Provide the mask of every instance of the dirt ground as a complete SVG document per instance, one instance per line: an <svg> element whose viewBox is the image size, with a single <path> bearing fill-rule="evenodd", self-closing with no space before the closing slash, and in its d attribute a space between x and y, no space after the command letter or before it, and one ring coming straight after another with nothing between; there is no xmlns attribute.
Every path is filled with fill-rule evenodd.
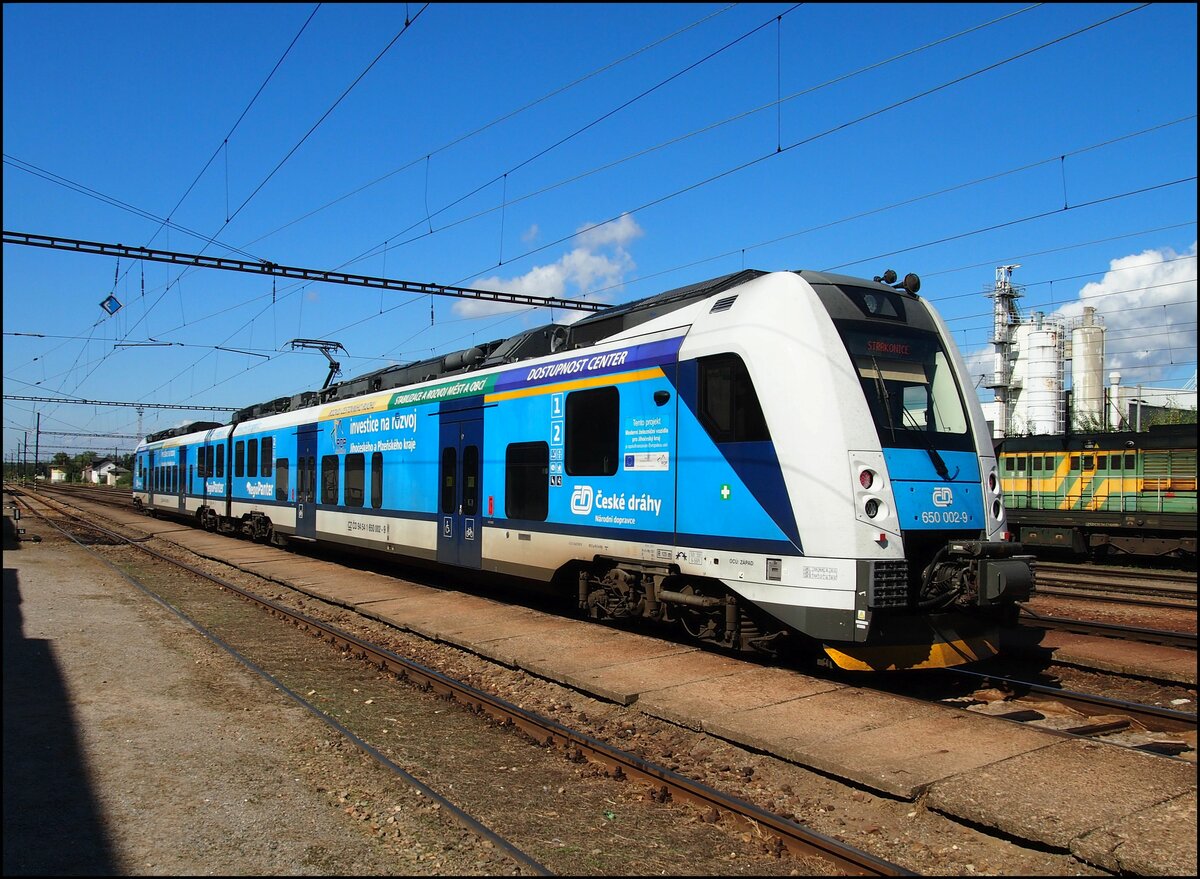
<svg viewBox="0 0 1200 879"><path fill-rule="evenodd" d="M4 865L6 874L498 875L520 872L514 863L456 825L336 734L108 570L49 539L43 544L21 544L18 569L5 565L5 698ZM753 834L736 832L689 807L656 805L646 790L605 778L595 766L573 764L512 734L479 728L484 721L422 693L415 704L411 685L385 677L309 639L287 685L321 701L325 711L371 734L371 743L519 844L557 873L603 875L809 875L821 865L775 854ZM924 875L1105 875L1068 855L1034 850L963 826L917 803L891 800L491 663L468 653L382 628L273 587L271 594L382 641L401 654L743 798ZM491 748L483 776L468 772L465 754L440 738L472 739L471 754ZM421 719L450 711L465 715L449 735ZM356 670L340 680L316 666L329 662Z"/></svg>

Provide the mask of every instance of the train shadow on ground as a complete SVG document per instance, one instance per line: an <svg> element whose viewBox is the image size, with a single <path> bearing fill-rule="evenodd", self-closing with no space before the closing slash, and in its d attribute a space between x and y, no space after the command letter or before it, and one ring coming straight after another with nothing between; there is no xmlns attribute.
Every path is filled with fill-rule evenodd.
<svg viewBox="0 0 1200 879"><path fill-rule="evenodd" d="M17 570L6 567L3 571L3 773L3 875L118 875L121 871L116 863L83 757L69 694L50 641L24 636L22 597ZM19 545L15 529L10 537L11 521L5 518L5 553Z"/></svg>

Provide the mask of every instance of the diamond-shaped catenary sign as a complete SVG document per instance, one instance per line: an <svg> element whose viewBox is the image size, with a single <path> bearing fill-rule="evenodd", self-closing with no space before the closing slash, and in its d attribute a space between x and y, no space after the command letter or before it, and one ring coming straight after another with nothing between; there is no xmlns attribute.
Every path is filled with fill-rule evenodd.
<svg viewBox="0 0 1200 879"><path fill-rule="evenodd" d="M113 295L109 295L108 297L99 303L101 308L103 308L108 314L112 315L122 308L122 304Z"/></svg>

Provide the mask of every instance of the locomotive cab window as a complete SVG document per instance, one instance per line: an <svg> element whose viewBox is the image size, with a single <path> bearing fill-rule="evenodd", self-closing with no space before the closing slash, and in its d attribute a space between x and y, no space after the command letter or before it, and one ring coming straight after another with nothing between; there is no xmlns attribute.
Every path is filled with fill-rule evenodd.
<svg viewBox="0 0 1200 879"><path fill-rule="evenodd" d="M565 470L569 476L608 476L617 473L619 454L619 391L611 386L569 393L566 398L565 413Z"/></svg>
<svg viewBox="0 0 1200 879"><path fill-rule="evenodd" d="M761 407L748 371L740 356L730 353L701 358L697 361L698 367L697 399L700 419L710 437L717 443L770 441L770 436Z"/></svg>

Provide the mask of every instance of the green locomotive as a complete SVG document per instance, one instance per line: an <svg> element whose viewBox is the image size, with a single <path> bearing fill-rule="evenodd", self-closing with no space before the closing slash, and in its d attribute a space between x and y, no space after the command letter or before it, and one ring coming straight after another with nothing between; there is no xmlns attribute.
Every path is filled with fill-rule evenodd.
<svg viewBox="0 0 1200 879"><path fill-rule="evenodd" d="M1144 432L1082 433L1005 438L997 444L1002 488L1010 528L1016 538L1028 548L1055 547L1099 559L1109 555L1166 556L1195 559L1197 524L1197 428L1196 424L1155 426Z"/></svg>

